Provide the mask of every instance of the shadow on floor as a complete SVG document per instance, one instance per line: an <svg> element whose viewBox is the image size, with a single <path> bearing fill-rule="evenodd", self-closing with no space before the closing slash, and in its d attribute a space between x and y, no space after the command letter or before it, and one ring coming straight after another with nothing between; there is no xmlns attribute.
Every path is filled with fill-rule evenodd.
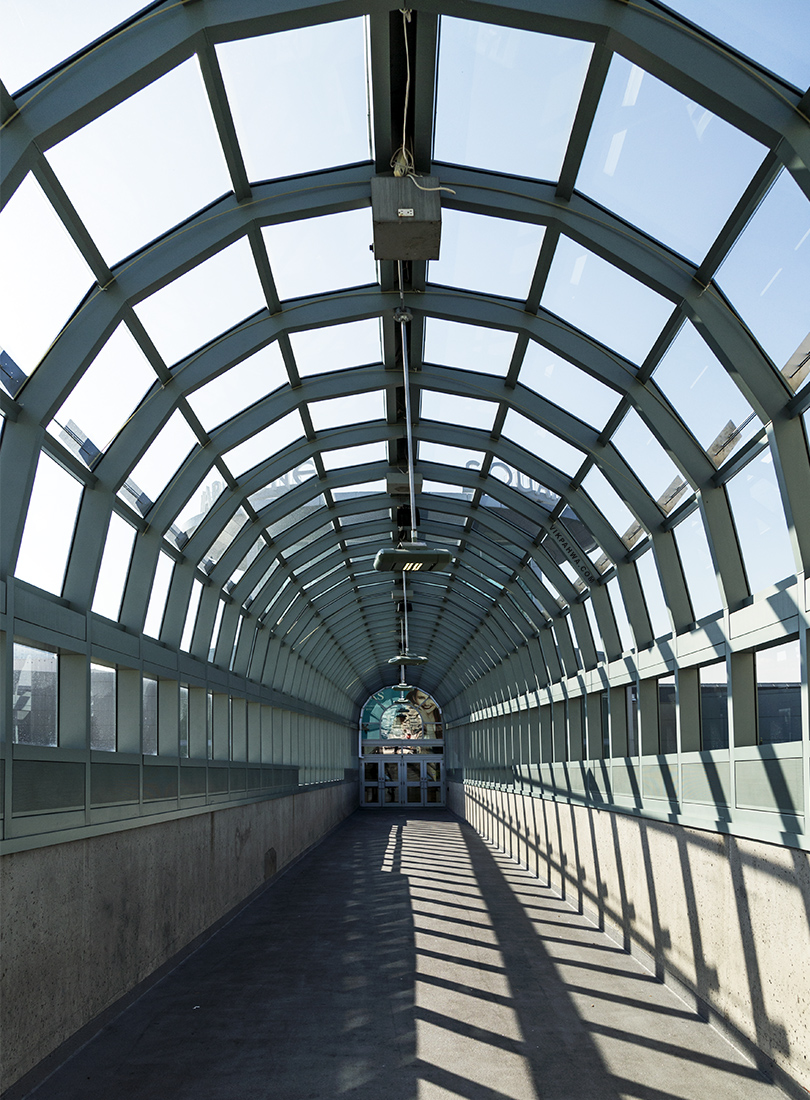
<svg viewBox="0 0 810 1100"><path fill-rule="evenodd" d="M135 1003L33 1093L36 1100L335 1100L445 1100L454 1096L476 1100L673 1100L737 1100L782 1096L740 1054L585 918L448 812L359 811L178 968Z"/></svg>

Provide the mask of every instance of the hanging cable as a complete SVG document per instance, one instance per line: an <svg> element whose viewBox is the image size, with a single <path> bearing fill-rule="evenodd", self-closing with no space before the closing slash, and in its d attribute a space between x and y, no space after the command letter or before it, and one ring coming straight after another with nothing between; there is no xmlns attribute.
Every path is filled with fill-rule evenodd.
<svg viewBox="0 0 810 1100"><path fill-rule="evenodd" d="M412 432L412 419L409 382L409 370L407 340L407 325L413 317L404 305L403 270L402 261L397 261L400 290L401 305L395 312L394 318L400 325L402 349L406 429L407 460L408 470L411 543L419 542L416 520L413 443Z"/></svg>

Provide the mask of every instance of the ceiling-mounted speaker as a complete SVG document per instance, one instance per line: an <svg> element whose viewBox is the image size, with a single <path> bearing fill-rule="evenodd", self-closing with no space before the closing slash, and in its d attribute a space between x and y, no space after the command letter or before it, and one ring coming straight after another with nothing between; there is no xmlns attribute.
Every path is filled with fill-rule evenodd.
<svg viewBox="0 0 810 1100"><path fill-rule="evenodd" d="M371 178L371 192L375 259L400 261L439 259L441 231L441 210L439 180L434 176L414 177L406 175L401 177L377 176Z"/></svg>

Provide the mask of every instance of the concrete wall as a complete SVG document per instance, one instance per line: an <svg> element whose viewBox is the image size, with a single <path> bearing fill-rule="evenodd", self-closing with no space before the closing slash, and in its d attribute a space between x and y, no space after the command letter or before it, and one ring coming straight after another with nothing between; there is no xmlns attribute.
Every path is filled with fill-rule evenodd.
<svg viewBox="0 0 810 1100"><path fill-rule="evenodd" d="M448 783L448 806L485 836L594 919L735 1042L753 1056L759 1067L794 1095L810 1090L810 854L804 851L488 788Z"/></svg>
<svg viewBox="0 0 810 1100"><path fill-rule="evenodd" d="M0 1080L5 1089L76 1032L189 944L347 816L357 806L357 782L332 785L269 801L225 808L194 816L5 856L0 862L0 957L5 995L0 1002Z"/></svg>

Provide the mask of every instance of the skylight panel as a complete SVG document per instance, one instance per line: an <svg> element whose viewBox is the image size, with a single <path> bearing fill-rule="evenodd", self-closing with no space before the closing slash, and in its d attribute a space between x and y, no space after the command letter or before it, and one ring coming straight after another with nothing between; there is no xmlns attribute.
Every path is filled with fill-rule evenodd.
<svg viewBox="0 0 810 1100"><path fill-rule="evenodd" d="M443 320L428 317L425 321L425 337L423 358L425 362L505 377L508 371L517 338L516 334L504 330Z"/></svg>
<svg viewBox="0 0 810 1100"><path fill-rule="evenodd" d="M308 407L313 426L316 432L351 424L385 418L384 395L382 391L377 390L350 396L309 402Z"/></svg>
<svg viewBox="0 0 810 1100"><path fill-rule="evenodd" d="M675 538L696 622L721 609L722 603L716 574L700 511L697 509L674 528Z"/></svg>
<svg viewBox="0 0 810 1100"><path fill-rule="evenodd" d="M766 152L764 147L728 123L621 56L614 54L577 178L576 188L676 251L696 262L701 260L728 218ZM710 179L711 186L700 185Z"/></svg>
<svg viewBox="0 0 810 1100"><path fill-rule="evenodd" d="M517 411L510 408L507 414L501 434L521 446L544 462L562 471L569 476L573 476L579 468L586 456L583 452Z"/></svg>
<svg viewBox="0 0 810 1100"><path fill-rule="evenodd" d="M496 402L425 389L421 392L421 406L420 419L427 419L492 432L497 406Z"/></svg>
<svg viewBox="0 0 810 1100"><path fill-rule="evenodd" d="M158 560L151 590L143 632L150 637L159 638L170 585L174 569L174 563L168 555L161 550Z"/></svg>
<svg viewBox="0 0 810 1100"><path fill-rule="evenodd" d="M170 365L265 306L265 299L247 239L241 238L234 243L198 265L135 306L135 310L165 362Z"/></svg>
<svg viewBox="0 0 810 1100"><path fill-rule="evenodd" d="M303 425L298 410L294 409L265 428L251 436L241 443L224 454L223 458L235 477L239 477L248 470L271 457L297 439L304 435Z"/></svg>
<svg viewBox="0 0 810 1100"><path fill-rule="evenodd" d="M56 595L61 593L83 488L81 484L45 453L40 453L26 516L15 573L16 577Z"/></svg>
<svg viewBox="0 0 810 1100"><path fill-rule="evenodd" d="M93 612L114 620L118 619L136 534L135 529L116 513L112 512L95 589L92 607Z"/></svg>
<svg viewBox="0 0 810 1100"><path fill-rule="evenodd" d="M190 59L49 149L47 158L107 262L113 265L232 188L196 57Z"/></svg>
<svg viewBox="0 0 810 1100"><path fill-rule="evenodd" d="M418 459L430 462L436 462L453 466L464 466L470 469L479 470L484 458L484 452L420 440L418 444Z"/></svg>
<svg viewBox="0 0 810 1100"><path fill-rule="evenodd" d="M528 296L545 230L543 226L446 209L442 211L442 236L441 259L428 263L428 279L434 283L523 300Z"/></svg>
<svg viewBox="0 0 810 1100"><path fill-rule="evenodd" d="M520 370L518 381L545 398L599 430L603 427L618 404L620 396L612 389L538 343L530 340Z"/></svg>
<svg viewBox="0 0 810 1100"><path fill-rule="evenodd" d="M240 506L227 522L215 539L202 562L203 568L209 575L213 568L233 542L249 519L244 509Z"/></svg>
<svg viewBox="0 0 810 1100"><path fill-rule="evenodd" d="M249 496L248 501L254 509L259 510L266 507L281 496L313 477L316 472L313 462L308 462L287 472Z"/></svg>
<svg viewBox="0 0 810 1100"><path fill-rule="evenodd" d="M382 344L379 318L375 318L337 325L304 330L289 335L298 371L301 377L336 371L361 365L378 364L382 362Z"/></svg>
<svg viewBox="0 0 810 1100"><path fill-rule="evenodd" d="M323 451L321 456L325 469L329 471L340 469L344 467L352 467L373 462L387 462L387 445L383 440L375 442L356 446Z"/></svg>
<svg viewBox="0 0 810 1100"><path fill-rule="evenodd" d="M435 148L435 159L508 173L551 180L558 179L592 50L591 43L444 16L441 20Z"/></svg>
<svg viewBox="0 0 810 1100"><path fill-rule="evenodd" d="M62 440L69 449L80 456L90 466L99 452L104 452L156 380L155 372L123 322L117 328L73 389L48 426L48 431Z"/></svg>
<svg viewBox="0 0 810 1100"><path fill-rule="evenodd" d="M663 297L569 238L560 235L540 305L638 364L643 361L672 311L673 305Z"/></svg>
<svg viewBox="0 0 810 1100"><path fill-rule="evenodd" d="M364 20L356 18L219 44L216 48L248 176L253 181L303 173L371 159Z"/></svg>
<svg viewBox="0 0 810 1100"><path fill-rule="evenodd" d="M750 462L727 483L726 487L739 540L750 588L752 593L795 574L796 566L791 549L790 538L769 446Z"/></svg>
<svg viewBox="0 0 810 1100"><path fill-rule="evenodd" d="M638 526L634 517L612 485L597 466L593 466L582 482L582 487L616 532L623 538Z"/></svg>
<svg viewBox="0 0 810 1100"><path fill-rule="evenodd" d="M368 246L373 238L371 211L370 207L268 226L262 229L278 294L282 300L378 282L376 264Z"/></svg>
<svg viewBox="0 0 810 1100"><path fill-rule="evenodd" d="M761 428L761 422L729 375L691 324L686 322L656 368L652 377L704 449L718 466L742 443Z"/></svg>
<svg viewBox="0 0 810 1100"><path fill-rule="evenodd" d="M29 173L0 213L0 254L4 258L0 267L0 345L23 372L31 374L94 281L92 273L33 176Z"/></svg>
<svg viewBox="0 0 810 1100"><path fill-rule="evenodd" d="M685 480L669 456L636 411L631 408L626 415L612 437L612 441L638 478L665 513L669 513L682 498L689 488Z"/></svg>
<svg viewBox="0 0 810 1100"><path fill-rule="evenodd" d="M614 576L607 584L608 593L623 651L626 652L632 650L634 646L634 639L618 579Z"/></svg>
<svg viewBox="0 0 810 1100"><path fill-rule="evenodd" d="M660 638L672 633L672 627L653 549L646 550L637 560L636 565L653 631L654 638Z"/></svg>
<svg viewBox="0 0 810 1100"><path fill-rule="evenodd" d="M203 589L202 583L195 578L193 582L180 644L180 650L187 652L190 650L198 611Z"/></svg>
<svg viewBox="0 0 810 1100"><path fill-rule="evenodd" d="M130 17L143 6L143 0L83 0L78 6L59 3L30 4L30 0L4 0L3 33L0 37L0 73L8 90L13 93Z"/></svg>
<svg viewBox="0 0 810 1100"><path fill-rule="evenodd" d="M768 5L766 19L758 3L747 2L730 4L725 0L668 0L669 7L760 64L804 91L810 83L810 58L805 47L810 37L810 11L805 0L777 0Z"/></svg>
<svg viewBox="0 0 810 1100"><path fill-rule="evenodd" d="M229 369L187 396L189 404L206 431L210 431L288 382L288 377L282 354L276 341Z"/></svg>
<svg viewBox="0 0 810 1100"><path fill-rule="evenodd" d="M202 522L208 512L227 487L219 470L214 465L200 483L175 519L168 534L180 549L185 544Z"/></svg>
<svg viewBox="0 0 810 1100"><path fill-rule="evenodd" d="M810 328L810 300L807 289L810 284L810 203L788 172L783 170L732 249L716 275L717 282L792 388L798 389L808 375L801 365L809 349L806 342Z"/></svg>
<svg viewBox="0 0 810 1100"><path fill-rule="evenodd" d="M140 460L133 469L128 479L133 483L154 502L176 473L181 464L198 441L181 412L176 410L152 442Z"/></svg>

